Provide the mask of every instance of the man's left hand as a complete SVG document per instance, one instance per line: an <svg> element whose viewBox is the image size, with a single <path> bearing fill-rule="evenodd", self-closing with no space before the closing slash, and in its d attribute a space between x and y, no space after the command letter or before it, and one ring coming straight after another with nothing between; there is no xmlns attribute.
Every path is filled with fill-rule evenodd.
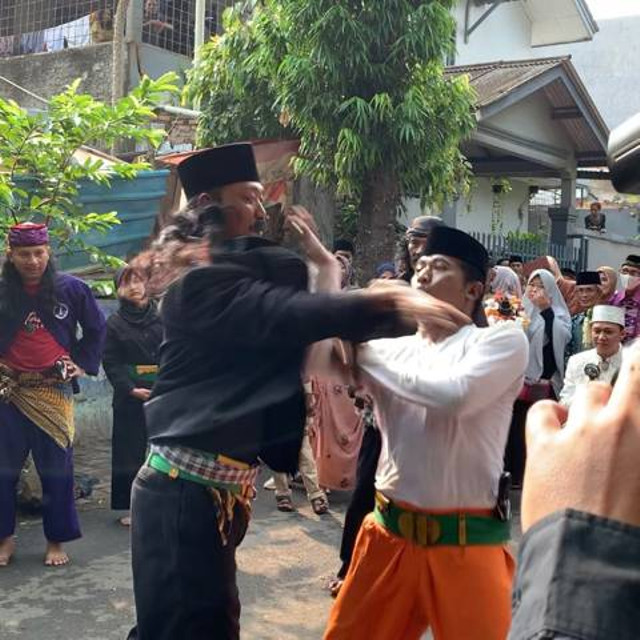
<svg viewBox="0 0 640 640"><path fill-rule="evenodd" d="M68 379L72 379L82 377L86 375L86 372L69 357L66 357L62 359L66 366L66 373Z"/></svg>

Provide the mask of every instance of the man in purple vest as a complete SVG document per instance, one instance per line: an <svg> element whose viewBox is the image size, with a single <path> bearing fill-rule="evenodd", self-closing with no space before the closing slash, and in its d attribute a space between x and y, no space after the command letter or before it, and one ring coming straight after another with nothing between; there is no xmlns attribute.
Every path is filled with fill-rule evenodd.
<svg viewBox="0 0 640 640"><path fill-rule="evenodd" d="M97 375L105 333L105 320L88 286L77 278L56 272L51 256L47 227L41 224L23 223L11 227L8 238L8 248L0 280L0 567L9 564L15 548L16 487L20 472L30 451L42 483L43 495L43 525L47 543L44 562L48 566L61 566L70 561L61 544L81 537L74 501L73 482L73 450L74 422L72 394L76 379L85 373ZM78 338L78 325L82 331L82 337Z"/></svg>

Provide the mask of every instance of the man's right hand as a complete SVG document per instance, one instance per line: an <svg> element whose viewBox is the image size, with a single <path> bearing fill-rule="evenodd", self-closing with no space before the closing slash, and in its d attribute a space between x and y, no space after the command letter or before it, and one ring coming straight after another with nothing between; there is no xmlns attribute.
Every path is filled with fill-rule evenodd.
<svg viewBox="0 0 640 640"><path fill-rule="evenodd" d="M135 398L143 402L149 401L151 390L144 388L135 388L130 391L130 395Z"/></svg>
<svg viewBox="0 0 640 640"><path fill-rule="evenodd" d="M536 403L529 411L527 422L527 445L528 455L522 500L522 524L524 532L538 521L556 511L569 508L640 526L640 343L636 343L625 354L619 377L613 390L606 384L594 382L579 389L569 411L556 403L547 401Z"/></svg>
<svg viewBox="0 0 640 640"><path fill-rule="evenodd" d="M394 308L402 320L409 322L417 322L422 325L427 326L446 333L454 333L463 326L471 323L471 319L465 314L450 304L442 301L428 294L392 280L381 280L359 293Z"/></svg>

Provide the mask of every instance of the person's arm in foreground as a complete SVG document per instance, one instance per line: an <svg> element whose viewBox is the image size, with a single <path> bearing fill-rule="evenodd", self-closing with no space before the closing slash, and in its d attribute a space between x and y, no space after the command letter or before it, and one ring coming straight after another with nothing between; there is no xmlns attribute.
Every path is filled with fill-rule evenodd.
<svg viewBox="0 0 640 640"><path fill-rule="evenodd" d="M514 594L514 615L509 640L527 640L535 638L567 638L583 640L619 640L637 638L640 630L640 449L640 343L629 350L614 389L603 383L592 383L579 389L569 412L558 404L546 401L535 404L529 413L527 425L528 456L522 501L522 524L525 535L522 541Z"/></svg>

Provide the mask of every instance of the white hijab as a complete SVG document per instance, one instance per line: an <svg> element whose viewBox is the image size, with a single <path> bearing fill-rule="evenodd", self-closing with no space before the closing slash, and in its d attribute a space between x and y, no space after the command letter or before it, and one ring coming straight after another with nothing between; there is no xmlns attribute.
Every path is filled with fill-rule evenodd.
<svg viewBox="0 0 640 640"><path fill-rule="evenodd" d="M516 273L511 268L504 266L496 266L494 269L495 274L490 286L492 293L496 293L499 292L505 295L522 298L522 287L519 279Z"/></svg>
<svg viewBox="0 0 640 640"><path fill-rule="evenodd" d="M558 396L563 384L565 363L565 349L571 338L571 318L569 310L552 273L544 269L538 269L531 273L528 279L528 284L536 277L540 278L547 296L551 302L551 307L554 313L553 328L553 347L557 370L552 377L551 381L555 392ZM545 342L545 322L540 313L540 309L529 300L525 292L523 304L531 321L527 331L530 345L529 362L525 375L526 382L536 382L540 380L543 372L543 349Z"/></svg>

